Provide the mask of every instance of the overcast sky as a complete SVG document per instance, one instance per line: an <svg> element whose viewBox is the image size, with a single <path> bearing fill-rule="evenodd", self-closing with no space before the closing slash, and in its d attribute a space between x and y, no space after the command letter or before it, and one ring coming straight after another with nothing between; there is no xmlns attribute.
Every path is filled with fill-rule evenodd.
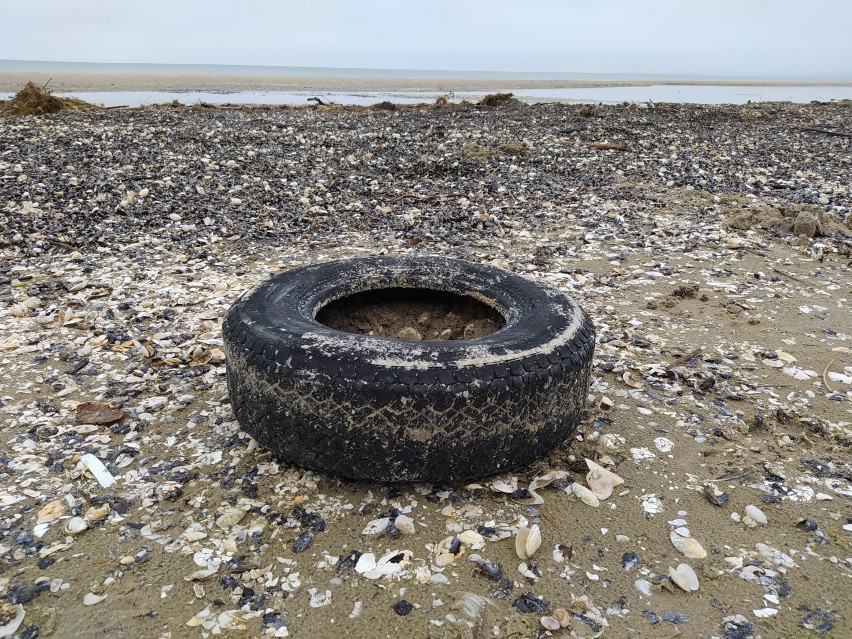
<svg viewBox="0 0 852 639"><path fill-rule="evenodd" d="M320 66L412 69L731 75L852 79L852 0L425 0L410 2L403 0L134 0L0 0L0 58L100 62L132 62Z"/></svg>

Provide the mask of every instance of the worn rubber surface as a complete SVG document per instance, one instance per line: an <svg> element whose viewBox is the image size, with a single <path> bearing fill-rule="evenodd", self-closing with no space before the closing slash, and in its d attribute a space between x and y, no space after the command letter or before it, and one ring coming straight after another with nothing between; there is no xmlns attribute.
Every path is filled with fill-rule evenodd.
<svg viewBox="0 0 852 639"><path fill-rule="evenodd" d="M594 329L588 316L563 293L499 268L458 260L424 257L382 257L325 263L281 273L244 294L230 309L223 324L228 386L234 412L241 426L267 448L296 465L351 478L391 481L438 481L479 477L528 463L574 434L585 403L594 348ZM395 339L344 332L324 326L314 319L320 308L337 299L362 291L394 287L431 289L471 296L497 309L507 321L500 330L476 339L451 341Z"/></svg>

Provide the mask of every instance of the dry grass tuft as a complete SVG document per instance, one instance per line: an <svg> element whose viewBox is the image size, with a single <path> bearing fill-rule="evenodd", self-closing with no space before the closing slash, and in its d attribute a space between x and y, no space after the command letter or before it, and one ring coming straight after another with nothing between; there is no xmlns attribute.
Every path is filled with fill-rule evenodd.
<svg viewBox="0 0 852 639"><path fill-rule="evenodd" d="M32 82L28 82L12 99L4 103L0 109L0 115L15 116L40 115L58 113L64 111L83 111L99 109L100 107L76 98L61 98L53 95L44 88L36 85Z"/></svg>

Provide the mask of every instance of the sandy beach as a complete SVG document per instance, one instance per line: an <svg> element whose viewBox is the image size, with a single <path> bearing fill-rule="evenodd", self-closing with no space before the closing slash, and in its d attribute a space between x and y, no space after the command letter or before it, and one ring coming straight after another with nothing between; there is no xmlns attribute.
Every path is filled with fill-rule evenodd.
<svg viewBox="0 0 852 639"><path fill-rule="evenodd" d="M759 82L671 80L639 82L635 81L584 81L493 79L458 79L342 77L285 77L226 75L152 75L103 73L23 72L0 72L0 92L15 92L30 80L40 85L47 84L52 90L61 92L82 91L273 91L307 90L344 92L349 91L495 91L524 88L567 88L664 85L745 86L824 86L850 87L852 82Z"/></svg>
<svg viewBox="0 0 852 639"><path fill-rule="evenodd" d="M852 281L852 174L848 104L765 103L740 106L525 105L510 101L493 106L241 108L151 107L0 118L0 428L4 445L0 483L0 624L15 637L204 638L220 632L230 637L732 637L847 637L852 635L852 455L852 341L848 313ZM597 326L597 344L583 432L531 466L479 481L436 485L358 483L295 468L275 458L239 429L226 388L221 320L238 295L277 272L333 259L376 255L439 255L500 266L570 294ZM58 76L53 89L190 88L188 79ZM574 485L588 482L589 458L625 480L608 497L593 501ZM514 538L535 526L541 546L522 560ZM220 77L196 88L227 87ZM540 501L525 491L535 480Z"/></svg>

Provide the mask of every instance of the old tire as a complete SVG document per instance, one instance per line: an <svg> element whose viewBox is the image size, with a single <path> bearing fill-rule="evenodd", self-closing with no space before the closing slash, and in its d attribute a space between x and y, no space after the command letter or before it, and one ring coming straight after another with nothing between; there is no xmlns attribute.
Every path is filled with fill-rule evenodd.
<svg viewBox="0 0 852 639"><path fill-rule="evenodd" d="M223 325L228 384L233 410L241 426L265 447L298 466L352 478L391 481L438 481L478 477L529 463L575 433L585 403L594 348L594 327L577 304L559 291L499 268L458 260L424 257L384 257L331 262L283 272L246 293L230 308ZM316 313L329 302L367 290L392 288L437 290L472 297L498 310L507 323L500 330L476 339L451 341L398 339L343 332L318 323Z"/></svg>

